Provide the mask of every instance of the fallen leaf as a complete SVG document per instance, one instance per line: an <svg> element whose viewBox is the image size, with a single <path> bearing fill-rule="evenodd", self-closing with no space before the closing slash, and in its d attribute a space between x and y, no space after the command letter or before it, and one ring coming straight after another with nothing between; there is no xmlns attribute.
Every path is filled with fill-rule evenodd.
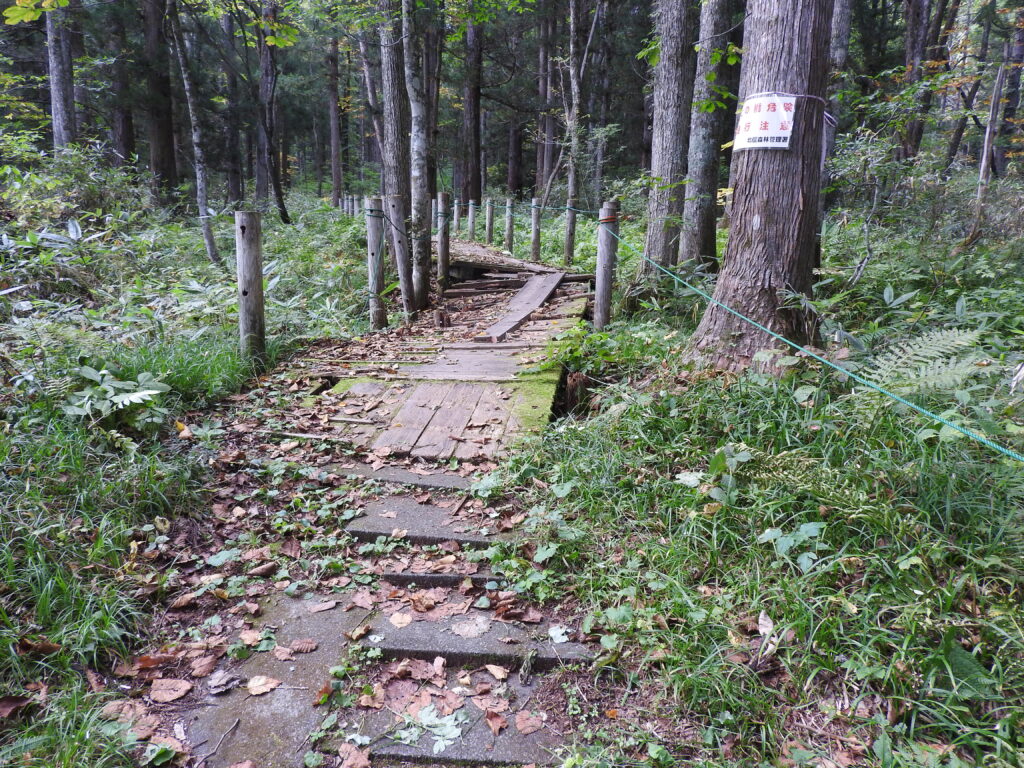
<svg viewBox="0 0 1024 768"><path fill-rule="evenodd" d="M191 683L185 680L159 678L153 681L150 692L150 697L154 702L163 703L174 701L183 697L189 693L193 687Z"/></svg>
<svg viewBox="0 0 1024 768"><path fill-rule="evenodd" d="M105 685L101 676L97 673L89 668L85 668L85 673L90 689L94 693L99 693L105 691Z"/></svg>
<svg viewBox="0 0 1024 768"><path fill-rule="evenodd" d="M192 606L197 599L198 595L194 592L188 592L175 599L170 605L170 609L183 609Z"/></svg>
<svg viewBox="0 0 1024 768"><path fill-rule="evenodd" d="M263 695L277 688L281 683L281 681L267 676L257 675L250 678L247 682L246 686L249 693L254 696Z"/></svg>
<svg viewBox="0 0 1024 768"><path fill-rule="evenodd" d="M280 549L281 553L291 558L296 559L300 557L302 551L300 542L294 538L290 538L285 540Z"/></svg>
<svg viewBox="0 0 1024 768"><path fill-rule="evenodd" d="M506 680L508 678L509 672L506 668L496 665L488 664L484 666L488 672L496 679L500 681Z"/></svg>
<svg viewBox="0 0 1024 768"><path fill-rule="evenodd" d="M763 637L770 635L774 630L775 625L774 622L767 613L768 612L762 610L759 615L757 625L759 634Z"/></svg>
<svg viewBox="0 0 1024 768"><path fill-rule="evenodd" d="M186 754L188 751L182 742L175 738L169 736L161 735L159 736L151 737L150 743L164 746L172 750L177 754Z"/></svg>
<svg viewBox="0 0 1024 768"><path fill-rule="evenodd" d="M180 428L178 434L179 439L185 440L186 439L190 439L194 436L190 428L180 422L176 422L176 427L180 425Z"/></svg>
<svg viewBox="0 0 1024 768"><path fill-rule="evenodd" d="M361 750L353 744L349 743L343 743L338 750L338 754L341 759L341 768L370 768L369 750Z"/></svg>
<svg viewBox="0 0 1024 768"><path fill-rule="evenodd" d="M337 601L332 600L322 602L309 605L307 610L311 613L318 613L333 609L337 606Z"/></svg>
<svg viewBox="0 0 1024 768"><path fill-rule="evenodd" d="M136 740L143 741L149 739L155 734L161 723L160 718L155 715L145 715L140 718L131 726L130 733Z"/></svg>
<svg viewBox="0 0 1024 768"><path fill-rule="evenodd" d="M374 686L372 694L364 694L359 697L358 702L358 706L374 709L380 709L384 706L385 692L382 686L378 684Z"/></svg>
<svg viewBox="0 0 1024 768"><path fill-rule="evenodd" d="M404 529L394 528L390 535L392 539L402 539L406 537L408 530Z"/></svg>
<svg viewBox="0 0 1024 768"><path fill-rule="evenodd" d="M455 624L451 627L451 631L455 634L466 639L472 639L480 637L488 632L491 624L491 620L488 616L481 614L469 620Z"/></svg>
<svg viewBox="0 0 1024 768"><path fill-rule="evenodd" d="M291 643L291 650L297 653L310 653L316 651L318 647L318 643L310 637L296 640Z"/></svg>
<svg viewBox="0 0 1024 768"><path fill-rule="evenodd" d="M403 612L399 612L392 615L389 619L390 623L397 628L403 628L408 626L413 620L411 615Z"/></svg>
<svg viewBox="0 0 1024 768"><path fill-rule="evenodd" d="M508 720L503 716L497 712L492 710L487 710L485 713L485 718L488 726L496 737L501 730L508 726Z"/></svg>
<svg viewBox="0 0 1024 768"><path fill-rule="evenodd" d="M273 654L276 659L280 661L289 661L294 660L294 654L292 649L288 647L278 645L273 649Z"/></svg>
<svg viewBox="0 0 1024 768"><path fill-rule="evenodd" d="M0 698L0 718L8 718L33 701L32 697L22 696L4 696Z"/></svg>
<svg viewBox="0 0 1024 768"><path fill-rule="evenodd" d="M544 724L544 717L542 713L531 712L523 710L516 714L515 724L518 731L523 735L528 735L541 729Z"/></svg>
<svg viewBox="0 0 1024 768"><path fill-rule="evenodd" d="M239 636L240 641L247 646L256 646L261 642L263 634L262 631L254 629L248 629L242 631Z"/></svg>
<svg viewBox="0 0 1024 768"><path fill-rule="evenodd" d="M485 712L489 711L502 712L509 710L509 702L505 699L499 696L492 694L484 694L471 697L473 704L480 710Z"/></svg>
<svg viewBox="0 0 1024 768"><path fill-rule="evenodd" d="M257 577L264 577L276 573L278 567L276 563L271 561L272 562L267 562L253 568L247 574L248 576Z"/></svg>
<svg viewBox="0 0 1024 768"><path fill-rule="evenodd" d="M32 640L26 637L21 637L17 644L15 650L18 655L38 655L40 656L49 655L61 651L61 646L43 637L36 640Z"/></svg>
<svg viewBox="0 0 1024 768"><path fill-rule="evenodd" d="M217 664L217 656L211 655L202 656L194 660L191 665L191 672L194 677L201 678L209 676L216 668Z"/></svg>
<svg viewBox="0 0 1024 768"><path fill-rule="evenodd" d="M343 632L344 636L353 641L358 640L369 633L371 625L365 624L357 627L349 632Z"/></svg>
<svg viewBox="0 0 1024 768"><path fill-rule="evenodd" d="M247 761L232 764L227 768L256 768L256 764L250 760L245 760Z"/></svg>
<svg viewBox="0 0 1024 768"><path fill-rule="evenodd" d="M237 676L225 670L218 670L211 675L207 682L208 689L211 694L216 695L224 693L232 689L240 682Z"/></svg>

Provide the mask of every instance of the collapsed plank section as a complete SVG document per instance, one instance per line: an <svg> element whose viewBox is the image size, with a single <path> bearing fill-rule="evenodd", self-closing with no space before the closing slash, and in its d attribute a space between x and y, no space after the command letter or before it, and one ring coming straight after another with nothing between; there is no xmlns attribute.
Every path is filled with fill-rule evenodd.
<svg viewBox="0 0 1024 768"><path fill-rule="evenodd" d="M475 341L483 343L497 343L502 341L511 333L517 329L552 296L565 276L561 271L553 273L538 275L529 279L524 287L510 300L507 312L496 323L476 337Z"/></svg>

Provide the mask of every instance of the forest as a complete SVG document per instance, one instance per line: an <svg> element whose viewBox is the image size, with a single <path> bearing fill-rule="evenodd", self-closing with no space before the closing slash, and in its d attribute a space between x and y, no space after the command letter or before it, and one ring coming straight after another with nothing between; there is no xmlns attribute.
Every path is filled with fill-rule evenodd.
<svg viewBox="0 0 1024 768"><path fill-rule="evenodd" d="M3 0L0 30L0 767L379 768L409 765L996 768L1022 766L1024 730L1024 3L1015 0L83 0Z"/></svg>

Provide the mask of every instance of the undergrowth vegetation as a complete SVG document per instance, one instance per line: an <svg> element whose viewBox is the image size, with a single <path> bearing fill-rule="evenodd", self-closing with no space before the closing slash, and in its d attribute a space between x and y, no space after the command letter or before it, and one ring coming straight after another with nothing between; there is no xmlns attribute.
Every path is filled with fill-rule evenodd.
<svg viewBox="0 0 1024 768"><path fill-rule="evenodd" d="M160 440L183 410L202 407L238 389L257 374L238 352L234 274L206 262L198 228L187 212L163 209L150 196L146 180L102 162L98 150L80 149L45 158L28 171L5 166L0 206L4 228L0 240L0 370L5 385L0 396L0 682L0 696L19 693L28 685L48 701L45 718L20 718L17 732L0 732L0 765L27 752L18 765L94 767L131 764L120 725L97 722L94 704L104 696L90 690L88 675L135 650L148 622L147 602L174 583L174 572L148 569L145 542L173 518L201 508L203 474L195 456L177 455ZM317 199L297 192L292 199L298 223L286 228L267 215L263 234L270 362L305 339L361 332L363 270L353 269L365 248L360 227ZM234 262L231 214L217 216L217 242L229 263Z"/></svg>
<svg viewBox="0 0 1024 768"><path fill-rule="evenodd" d="M829 221L816 299L805 307L820 323L823 353L840 371L788 349L782 378L753 373L735 377L681 365L688 332L700 317L701 301L680 286L666 286L640 313L596 335L574 330L563 337L554 355L590 387L585 401L478 487L481 494L513 489L530 509L527 525L547 536L536 551L499 547L491 553L496 568L543 599L571 590L584 609L583 629L599 638L604 652L589 682L598 690L611 680L626 687L618 706L661 711L690 730L692 745L664 743L639 723L623 724L587 701L594 691L567 681L566 694L585 722L585 749L573 763L611 766L646 746L646 755L660 763L914 766L1019 765L1024 704L1024 627L1020 607L1024 577L1024 481L1021 464L848 378L841 370L854 371L954 423L1019 452L1024 448L1024 395L1010 381L1024 358L1024 273L1020 272L1021 234L1015 223L971 249L950 246L969 193L955 185L887 209L884 219L865 226L862 211L841 211ZM1006 182L1001 195L1019 194L1018 182Z"/></svg>

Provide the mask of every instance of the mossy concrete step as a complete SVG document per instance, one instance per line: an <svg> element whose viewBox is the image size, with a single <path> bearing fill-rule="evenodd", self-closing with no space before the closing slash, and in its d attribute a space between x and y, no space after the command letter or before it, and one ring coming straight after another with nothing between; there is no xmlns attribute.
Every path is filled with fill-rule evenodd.
<svg viewBox="0 0 1024 768"><path fill-rule="evenodd" d="M413 658L431 660L439 656L444 657L450 666L498 664L517 670L544 672L561 665L592 660L591 650L583 644L571 642L554 643L549 633L550 622L546 620L536 623L526 624L498 621L488 610L472 610L467 614L450 617L436 622L417 621L403 627L395 627L388 618L379 614L371 619L369 636L373 641L364 641L368 646L378 648L389 658Z"/></svg>
<svg viewBox="0 0 1024 768"><path fill-rule="evenodd" d="M486 546L509 537L505 534L497 534L495 530L468 518L453 517L451 511L459 502L450 499L451 507L443 508L431 503L420 503L410 496L395 495L371 502L364 509L364 515L349 522L344 530L361 541L373 541L382 536L386 537L396 534L413 544L438 544L452 540L463 546Z"/></svg>
<svg viewBox="0 0 1024 768"><path fill-rule="evenodd" d="M357 462L349 464L326 466L326 471L344 477L358 477L376 480L381 482L408 485L430 489L459 490L469 490L474 478L462 476L439 469L435 470L424 469L418 472L395 466L384 466L376 469L366 463Z"/></svg>

